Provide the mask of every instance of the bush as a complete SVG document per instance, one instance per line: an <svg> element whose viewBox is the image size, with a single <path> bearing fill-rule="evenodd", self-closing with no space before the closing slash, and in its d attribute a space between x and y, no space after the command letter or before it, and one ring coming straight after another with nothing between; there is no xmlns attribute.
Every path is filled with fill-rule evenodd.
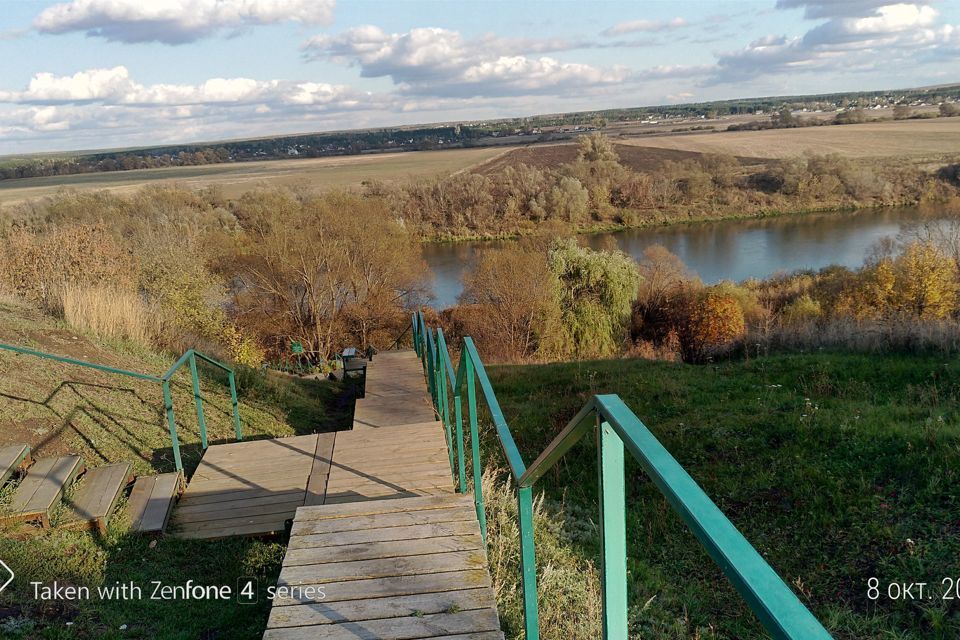
<svg viewBox="0 0 960 640"><path fill-rule="evenodd" d="M701 362L708 357L722 353L730 348L736 341L744 336L746 328L743 311L735 297L722 292L707 289L692 306L686 325L680 330L681 346L685 360L689 362Z"/></svg>
<svg viewBox="0 0 960 640"><path fill-rule="evenodd" d="M797 327L818 320L822 315L822 310L820 302L811 298L808 294L804 294L799 297L784 307L781 317L781 321L784 326L791 327Z"/></svg>

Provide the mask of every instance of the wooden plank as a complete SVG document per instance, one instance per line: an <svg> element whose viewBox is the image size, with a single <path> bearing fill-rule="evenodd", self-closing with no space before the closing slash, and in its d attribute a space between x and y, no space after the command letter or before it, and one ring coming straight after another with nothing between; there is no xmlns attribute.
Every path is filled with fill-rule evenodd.
<svg viewBox="0 0 960 640"><path fill-rule="evenodd" d="M473 508L473 497L464 494L448 497L432 497L395 500L378 504L339 505L335 507L322 506L304 507L298 511L298 521L303 521L350 517L368 515L420 511L425 511L436 509L464 508L468 507Z"/></svg>
<svg viewBox="0 0 960 640"><path fill-rule="evenodd" d="M16 472L28 466L31 462L30 447L25 444L14 444L0 448L0 485L2 485Z"/></svg>
<svg viewBox="0 0 960 640"><path fill-rule="evenodd" d="M304 491L299 489L295 489L291 491L279 492L273 492L255 497L245 496L238 499L208 502L199 503L189 502L182 499L178 502L176 509L177 514L181 515L197 513L208 514L219 512L228 512L236 508L266 505L297 501L302 507Z"/></svg>
<svg viewBox="0 0 960 640"><path fill-rule="evenodd" d="M128 510L132 531L145 533L152 532L162 532L166 527L173 504L180 489L181 483L180 474L176 472L151 476L141 476L136 480L128 502Z"/></svg>
<svg viewBox="0 0 960 640"><path fill-rule="evenodd" d="M249 490L289 490L293 488L305 486L306 474L295 476L289 476L279 473L275 473L273 478L253 478L241 480L234 479L228 480L199 480L195 482L191 481L187 489L190 494L195 496L199 493L219 492Z"/></svg>
<svg viewBox="0 0 960 640"><path fill-rule="evenodd" d="M273 608L267 624L268 628L298 627L314 625L324 625L348 622L362 622L379 619L421 615L439 614L456 611L468 611L489 608L493 603L493 595L489 589L477 588L434 593L426 593L400 596L336 602L317 601L312 603Z"/></svg>
<svg viewBox="0 0 960 640"><path fill-rule="evenodd" d="M177 532L190 531L197 532L228 531L233 527L250 529L259 526L262 533L284 532L286 521L292 519L295 511L275 514L263 514L245 517L227 518L201 522L184 523L183 527L178 527Z"/></svg>
<svg viewBox="0 0 960 640"><path fill-rule="evenodd" d="M324 498L329 477L334 453L337 434L333 433L318 434L317 444L312 467L307 482L304 501L305 505L323 504Z"/></svg>
<svg viewBox="0 0 960 640"><path fill-rule="evenodd" d="M307 581L311 584L320 584L327 582L421 574L482 568L486 566L486 554L481 550L470 550L409 557L404 557L309 565L298 565L283 568L279 579L280 584L295 585Z"/></svg>
<svg viewBox="0 0 960 640"><path fill-rule="evenodd" d="M404 512L363 516L352 518L333 519L313 521L296 521L292 531L292 535L302 535L343 532L386 527L476 520L476 513L472 508L457 507L446 509L438 509L409 513Z"/></svg>
<svg viewBox="0 0 960 640"><path fill-rule="evenodd" d="M264 640L356 640L411 640L419 638L429 638L441 635L472 633L499 630L499 620L495 611L486 609L457 612L366 621L339 625L315 626L268 629L263 636Z"/></svg>
<svg viewBox="0 0 960 640"><path fill-rule="evenodd" d="M246 525L232 524L228 526L217 528L185 529L173 533L176 537L184 539L195 539L214 540L235 537L268 537L283 534L286 529L286 521L276 521L274 522L258 522Z"/></svg>
<svg viewBox="0 0 960 640"><path fill-rule="evenodd" d="M62 497L65 490L84 470L81 456L73 455L55 458L42 458L36 461L15 491L11 503L11 510L16 518L28 520L38 519L43 526L49 526L49 513Z"/></svg>
<svg viewBox="0 0 960 640"><path fill-rule="evenodd" d="M289 551L314 547L336 548L339 544L346 546L373 542L385 542L405 540L416 540L474 534L478 529L478 523L466 520L462 521L433 524L427 524L371 529L351 532L349 536L345 536L339 533L325 534L299 535L291 537L288 547Z"/></svg>
<svg viewBox="0 0 960 640"><path fill-rule="evenodd" d="M465 535L419 540L406 539L402 540L361 543L340 546L288 549L283 562L283 566L307 565L335 562L342 562L425 555L436 553L476 550L483 549L483 544L478 532Z"/></svg>
<svg viewBox="0 0 960 640"><path fill-rule="evenodd" d="M369 489L362 492L352 491L345 491L334 493L328 493L325 499L325 504L339 504L353 502L365 502L437 495L447 495L452 494L452 488L446 487L427 486L423 487L406 489L399 491L388 489Z"/></svg>
<svg viewBox="0 0 960 640"><path fill-rule="evenodd" d="M324 594L323 602L328 603L335 602L427 593L436 593L468 588L490 588L492 584L488 569L476 569L370 579L361 579L339 582L330 582L315 586L321 589ZM273 601L274 608L312 602L316 599L307 592L296 590L285 592L278 592Z"/></svg>
<svg viewBox="0 0 960 640"><path fill-rule="evenodd" d="M303 505L303 492L298 492L293 498L280 502L276 501L258 502L254 504L247 504L243 502L231 508L208 511L203 510L184 512L177 508L173 514L172 523L179 525L184 525L191 523L211 522L220 520L247 517L252 517L270 514L295 514L297 508Z"/></svg>
<svg viewBox="0 0 960 640"><path fill-rule="evenodd" d="M63 518L58 522L58 526L70 528L85 526L95 526L101 534L106 533L106 526L123 490L130 481L130 463L119 463L92 469L85 474L71 499Z"/></svg>
<svg viewBox="0 0 960 640"><path fill-rule="evenodd" d="M297 492L302 492L297 483L293 483L288 487L277 490L263 487L243 488L226 488L216 489L204 486L195 485L188 488L178 503L178 508L206 505L214 505L218 503L227 503Z"/></svg>

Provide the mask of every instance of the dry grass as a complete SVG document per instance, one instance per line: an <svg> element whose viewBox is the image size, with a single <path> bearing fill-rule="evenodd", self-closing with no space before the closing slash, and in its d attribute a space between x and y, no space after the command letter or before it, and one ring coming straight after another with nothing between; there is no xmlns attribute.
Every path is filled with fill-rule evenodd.
<svg viewBox="0 0 960 640"><path fill-rule="evenodd" d="M123 193L130 193L149 183L175 183L193 189L220 186L226 198L233 198L259 185L282 186L308 186L312 188L347 187L356 186L367 180L390 180L462 170L503 153L504 147L376 154L306 159L263 161L97 173L0 181L0 205L11 205L31 199L51 196L63 188L90 190L106 189Z"/></svg>
<svg viewBox="0 0 960 640"><path fill-rule="evenodd" d="M624 144L703 153L722 153L748 157L781 158L796 156L809 152L820 154L833 152L852 157L933 156L956 153L960 147L960 118L941 118L943 119L893 121L837 126L827 126L772 130L724 132L668 136L648 136L617 141Z"/></svg>
<svg viewBox="0 0 960 640"><path fill-rule="evenodd" d="M100 339L127 340L149 347L161 330L157 314L150 310L139 295L131 291L120 290L110 287L94 287L66 286L59 292L62 314L65 321L74 328L90 333Z"/></svg>

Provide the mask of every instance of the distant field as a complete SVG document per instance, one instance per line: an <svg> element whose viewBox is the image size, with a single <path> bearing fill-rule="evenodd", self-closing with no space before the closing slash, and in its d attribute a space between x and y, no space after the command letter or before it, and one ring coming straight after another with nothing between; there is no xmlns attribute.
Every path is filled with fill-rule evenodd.
<svg viewBox="0 0 960 640"><path fill-rule="evenodd" d="M358 185L367 180L394 180L412 176L431 175L447 171L458 171L489 160L510 149L496 148L459 149L320 158L265 161L85 174L0 181L0 204L13 204L20 201L52 195L61 189L107 189L117 191L132 191L148 183L175 183L195 188L217 185L222 187L227 197L235 197L260 184L321 187L344 187Z"/></svg>
<svg viewBox="0 0 960 640"><path fill-rule="evenodd" d="M960 117L939 119L892 121L854 125L811 127L791 129L686 134L670 136L650 136L618 140L621 144L703 153L727 153L739 156L766 158L778 158L800 155L808 151L819 153L834 152L853 157L910 156L935 156L960 152Z"/></svg>
<svg viewBox="0 0 960 640"><path fill-rule="evenodd" d="M542 169L555 168L559 165L575 161L578 154L578 146L574 143L553 143L527 146L510 150L483 163L473 166L472 171L489 175L503 170L509 166L524 164ZM626 144L618 139L614 146L622 165L640 172L657 170L667 161L680 161L701 156L700 152L657 147L648 145L640 146L640 142ZM767 158L749 157L737 157L741 163L746 165L763 164Z"/></svg>

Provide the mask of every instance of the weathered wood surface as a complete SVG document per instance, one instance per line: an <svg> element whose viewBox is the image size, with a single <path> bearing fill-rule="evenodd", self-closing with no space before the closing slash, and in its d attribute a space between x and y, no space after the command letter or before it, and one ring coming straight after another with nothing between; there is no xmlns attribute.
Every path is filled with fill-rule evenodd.
<svg viewBox="0 0 960 640"><path fill-rule="evenodd" d="M486 558L471 496L451 495L405 498L299 508L278 584L289 588L274 600L264 640L335 639L493 638L502 639Z"/></svg>
<svg viewBox="0 0 960 640"><path fill-rule="evenodd" d="M66 490L84 470L83 462L80 456L72 455L63 457L38 459L13 493L11 504L12 518L27 520L37 520L44 526L50 526L50 511L58 504Z"/></svg>
<svg viewBox="0 0 960 640"><path fill-rule="evenodd" d="M32 462L30 454L30 447L25 444L15 444L0 448L0 485L2 485L16 472L27 467Z"/></svg>
<svg viewBox="0 0 960 640"><path fill-rule="evenodd" d="M68 499L64 513L58 522L58 526L70 528L95 527L101 534L106 533L107 524L119 500L121 494L131 480L130 463L118 463L91 469L84 475L76 490Z"/></svg>
<svg viewBox="0 0 960 640"><path fill-rule="evenodd" d="M274 600L264 640L369 639L502 640L491 581L472 497L454 494L446 435L432 408L418 357L412 351L378 354L368 369L366 397L358 401L353 430L337 433L323 504L298 508L278 584L282 589Z"/></svg>
<svg viewBox="0 0 960 640"><path fill-rule="evenodd" d="M284 532L296 509L304 504L306 492L315 468L319 437L312 434L286 438L259 440L211 446L205 453L186 490L174 509L170 522L171 531L178 536L193 538L219 538L237 535L266 535ZM314 485L325 486L324 479L314 481Z"/></svg>
<svg viewBox="0 0 960 640"><path fill-rule="evenodd" d="M161 533L165 530L175 500L180 491L182 483L180 473L169 473L159 475L138 477L131 492L127 505L127 513L130 520L132 531L144 533Z"/></svg>
<svg viewBox="0 0 960 640"><path fill-rule="evenodd" d="M354 430L372 429L430 422L437 419L431 404L420 361L414 351L393 351L377 354L367 368L365 394L356 404L353 426Z"/></svg>

